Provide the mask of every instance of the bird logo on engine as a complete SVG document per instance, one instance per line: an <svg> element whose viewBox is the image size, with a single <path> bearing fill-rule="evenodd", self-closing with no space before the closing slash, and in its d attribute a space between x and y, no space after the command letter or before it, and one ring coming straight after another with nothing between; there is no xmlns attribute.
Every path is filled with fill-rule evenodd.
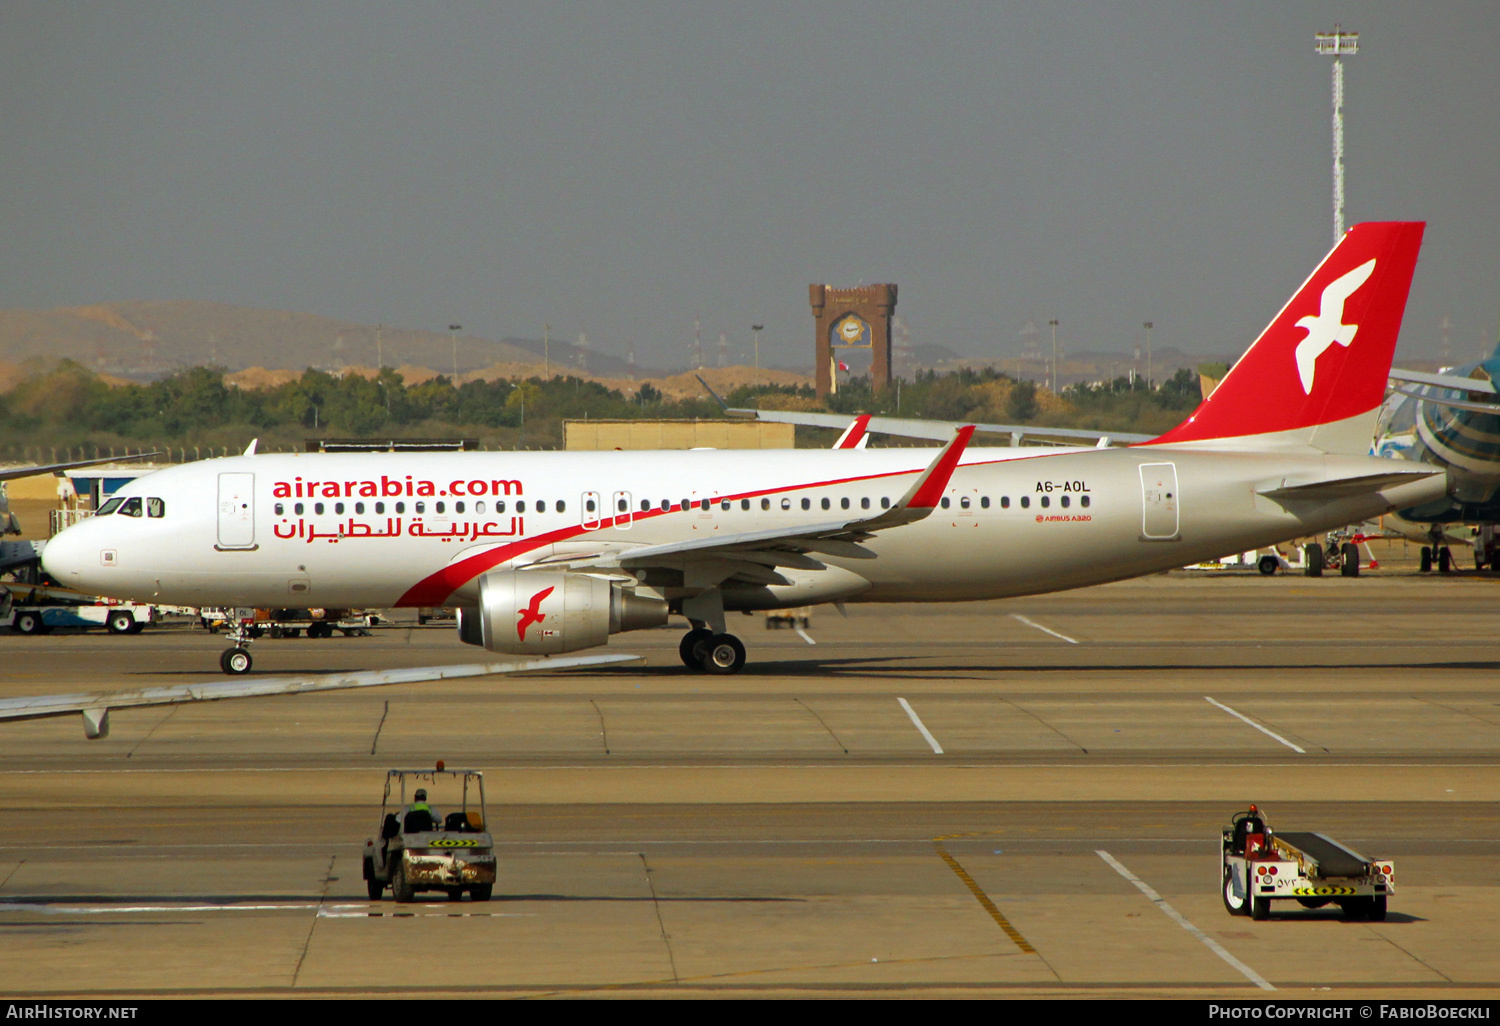
<svg viewBox="0 0 1500 1026"><path fill-rule="evenodd" d="M534 594L526 608L518 610L518 623L517 627L519 639L524 643L527 630L531 625L543 622L547 616L539 612L540 604L554 591L554 587L548 587Z"/></svg>

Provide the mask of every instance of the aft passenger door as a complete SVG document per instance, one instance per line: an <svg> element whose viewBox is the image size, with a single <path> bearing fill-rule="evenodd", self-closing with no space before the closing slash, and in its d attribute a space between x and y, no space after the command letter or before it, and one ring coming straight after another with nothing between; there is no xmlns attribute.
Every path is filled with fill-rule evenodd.
<svg viewBox="0 0 1500 1026"><path fill-rule="evenodd" d="M254 537L254 501L253 497L254 477L253 473L220 473L218 477L218 543L216 547L221 550L245 550L257 548Z"/></svg>
<svg viewBox="0 0 1500 1026"><path fill-rule="evenodd" d="M1149 463L1140 465L1139 470L1142 490L1143 518L1142 540L1157 541L1180 541L1179 525L1178 486L1175 463Z"/></svg>

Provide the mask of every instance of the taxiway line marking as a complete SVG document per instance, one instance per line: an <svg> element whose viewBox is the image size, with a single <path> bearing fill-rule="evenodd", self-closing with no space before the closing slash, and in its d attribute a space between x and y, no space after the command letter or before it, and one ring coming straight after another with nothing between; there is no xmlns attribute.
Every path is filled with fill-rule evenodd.
<svg viewBox="0 0 1500 1026"><path fill-rule="evenodd" d="M1036 950L1008 920L989 897L952 855L939 846L936 852L965 885L980 904L1002 930L1022 951L1036 955Z"/></svg>
<svg viewBox="0 0 1500 1026"><path fill-rule="evenodd" d="M1080 644L1077 640L1061 633L1044 626L1028 618L1019 614L1011 614L1012 617L1022 623L1051 635L1064 641L1073 644Z"/></svg>
<svg viewBox="0 0 1500 1026"><path fill-rule="evenodd" d="M930 746L935 754L944 754L943 750L934 737L926 727L904 697L899 697L898 701L910 719Z"/></svg>
<svg viewBox="0 0 1500 1026"><path fill-rule="evenodd" d="M1301 754L1306 754L1305 750L1250 718L1228 706L1215 700L1211 697L1205 696L1206 701L1227 712L1282 744Z"/></svg>
<svg viewBox="0 0 1500 1026"><path fill-rule="evenodd" d="M1191 935L1195 937L1219 957L1262 990L1277 990L1274 986L1197 927L1163 899L1161 895L1106 851L1097 849L1095 853L1124 878L1137 888L1165 914Z"/></svg>

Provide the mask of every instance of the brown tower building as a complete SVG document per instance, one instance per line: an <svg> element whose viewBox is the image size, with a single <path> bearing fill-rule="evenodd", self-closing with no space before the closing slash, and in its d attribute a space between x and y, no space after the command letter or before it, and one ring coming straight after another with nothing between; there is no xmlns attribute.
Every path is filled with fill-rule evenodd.
<svg viewBox="0 0 1500 1026"><path fill-rule="evenodd" d="M809 285L810 302L815 322L815 357L816 391L820 399L836 391L835 367L838 349L870 349L872 354L872 387L878 391L889 385L892 377L891 322L897 299L897 285L879 284L849 289L835 289L823 284Z"/></svg>

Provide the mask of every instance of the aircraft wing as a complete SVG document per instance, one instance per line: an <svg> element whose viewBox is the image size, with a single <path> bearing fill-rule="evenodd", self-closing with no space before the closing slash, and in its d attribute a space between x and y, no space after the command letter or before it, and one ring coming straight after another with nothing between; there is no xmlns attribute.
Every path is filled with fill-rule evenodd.
<svg viewBox="0 0 1500 1026"><path fill-rule="evenodd" d="M160 451L119 457L102 458L90 460L6 468L0 468L0 482L51 473L58 471L113 463L128 462L160 455Z"/></svg>
<svg viewBox="0 0 1500 1026"><path fill-rule="evenodd" d="M1393 390L1399 394L1431 405L1457 409L1473 412L1493 414L1500 414L1500 398L1494 403L1486 403L1446 398L1429 394L1420 393L1400 388Z"/></svg>
<svg viewBox="0 0 1500 1026"><path fill-rule="evenodd" d="M639 656L622 653L584 656L530 658L503 663L468 664L360 672L312 677L237 678L203 683L150 688L124 692L20 697L0 700L0 722L82 714L86 738L95 740L109 735L108 713L113 709L182 704L189 702L299 694L478 676L600 666L639 660Z"/></svg>
<svg viewBox="0 0 1500 1026"><path fill-rule="evenodd" d="M576 569L630 569L679 564L685 560L713 559L818 569L823 565L800 555L804 551L818 551L855 558L868 558L874 555L857 544L877 532L918 521L929 516L936 507L973 434L973 426L961 427L896 503L874 516L848 517L809 524L638 547L558 561L547 560L537 565L555 568L561 563Z"/></svg>
<svg viewBox="0 0 1500 1026"><path fill-rule="evenodd" d="M1106 446L1112 443L1132 444L1150 441L1155 435L1019 425L975 423L971 425L977 433L1008 435L1016 446L1025 438L1050 441L1062 444L1090 444ZM868 432L904 437L943 440L950 438L953 431L964 423L871 416L866 426ZM773 411L725 407L728 416L814 427L843 429L849 427L850 417L846 415L787 411Z"/></svg>
<svg viewBox="0 0 1500 1026"><path fill-rule="evenodd" d="M1391 380L1412 384L1425 385L1461 391L1497 394L1497 388L1490 380L1439 374L1431 374L1392 368L1387 376ZM1427 399L1426 395L1417 397Z"/></svg>
<svg viewBox="0 0 1500 1026"><path fill-rule="evenodd" d="M1103 432L1090 430L881 417L861 414L852 426L847 415L732 408L698 375L698 380L728 417L846 430L833 448L863 447L862 436L869 432L946 441L961 427L972 427L977 433L1009 435L1013 446L1019 446L1026 437L1070 444L1088 443L1103 448L1115 442L1129 444L1150 442L1156 436L1121 432Z"/></svg>

